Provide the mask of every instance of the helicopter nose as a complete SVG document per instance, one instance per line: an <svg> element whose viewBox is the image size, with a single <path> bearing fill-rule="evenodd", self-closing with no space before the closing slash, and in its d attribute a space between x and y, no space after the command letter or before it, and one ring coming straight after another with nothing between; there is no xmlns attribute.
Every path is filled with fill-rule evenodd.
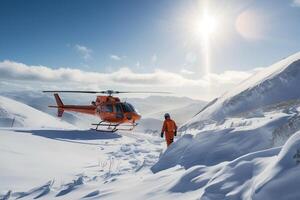
<svg viewBox="0 0 300 200"><path fill-rule="evenodd" d="M131 113L126 115L127 120L133 121L137 121L141 119L141 115L140 115L137 113Z"/></svg>
<svg viewBox="0 0 300 200"><path fill-rule="evenodd" d="M141 119L141 115L137 114L139 113L134 113L133 117L134 121L137 121Z"/></svg>

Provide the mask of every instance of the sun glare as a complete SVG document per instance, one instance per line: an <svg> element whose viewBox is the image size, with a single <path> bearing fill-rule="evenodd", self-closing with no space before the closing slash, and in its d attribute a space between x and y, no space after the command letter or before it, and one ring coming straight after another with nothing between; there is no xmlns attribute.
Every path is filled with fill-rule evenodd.
<svg viewBox="0 0 300 200"><path fill-rule="evenodd" d="M217 26L217 22L215 17L211 16L206 12L208 11L204 11L202 18L199 20L197 30L198 28L198 33L205 37L208 37L215 33L216 33Z"/></svg>
<svg viewBox="0 0 300 200"><path fill-rule="evenodd" d="M206 7L202 12L202 14L195 20L194 25L196 35L199 37L202 51L203 58L204 75L209 75L211 71L211 51L211 39L216 36L218 27L218 23L217 18L210 13Z"/></svg>

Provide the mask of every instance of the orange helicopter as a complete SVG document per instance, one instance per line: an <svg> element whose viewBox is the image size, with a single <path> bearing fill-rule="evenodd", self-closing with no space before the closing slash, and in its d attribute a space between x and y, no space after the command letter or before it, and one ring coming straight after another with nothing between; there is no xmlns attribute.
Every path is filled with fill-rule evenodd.
<svg viewBox="0 0 300 200"><path fill-rule="evenodd" d="M104 132L114 132L120 130L130 131L134 129L134 127L138 125L137 121L141 119L141 116L130 103L126 102L121 102L118 97L113 97L112 94L135 93L167 93L165 92L137 92L119 91L108 90L104 91L42 91L44 92L53 93L57 104L56 106L49 106L49 107L58 109L57 117L62 117L64 111L77 112L97 116L102 120L96 124L91 125L96 126L94 130ZM58 93L75 93L98 94L107 94L105 95L97 96L96 101L92 101L90 105L64 105ZM100 125L102 127L106 127L106 129L99 129ZM123 128L127 126L129 128Z"/></svg>

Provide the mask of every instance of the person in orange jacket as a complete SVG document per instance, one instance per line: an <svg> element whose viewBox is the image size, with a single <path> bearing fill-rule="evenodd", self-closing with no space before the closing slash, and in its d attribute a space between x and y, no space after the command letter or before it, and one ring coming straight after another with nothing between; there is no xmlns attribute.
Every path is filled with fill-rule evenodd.
<svg viewBox="0 0 300 200"><path fill-rule="evenodd" d="M175 122L171 119L169 113L166 113L164 116L165 118L162 129L161 134L162 139L165 132L165 137L167 145L168 146L173 142L174 138L177 134L177 126Z"/></svg>

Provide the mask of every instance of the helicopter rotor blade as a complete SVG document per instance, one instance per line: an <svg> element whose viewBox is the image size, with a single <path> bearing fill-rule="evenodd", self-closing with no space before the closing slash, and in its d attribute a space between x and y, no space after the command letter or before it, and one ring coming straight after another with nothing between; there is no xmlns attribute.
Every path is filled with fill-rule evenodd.
<svg viewBox="0 0 300 200"><path fill-rule="evenodd" d="M92 94L101 93L97 91L73 91L69 90L71 91L67 90L69 91L61 90L49 90L45 91L42 92L46 93L88 93Z"/></svg>
<svg viewBox="0 0 300 200"><path fill-rule="evenodd" d="M150 91L115 91L111 90L97 91L88 91L72 90L47 90L42 92L47 93L78 93L95 94L99 93L104 94L110 94L108 95L117 94L134 93L154 93L167 94L171 94L170 92L166 92Z"/></svg>
<svg viewBox="0 0 300 200"><path fill-rule="evenodd" d="M119 94L124 93L155 93L168 94L172 94L169 92L164 92L150 91L115 91Z"/></svg>

